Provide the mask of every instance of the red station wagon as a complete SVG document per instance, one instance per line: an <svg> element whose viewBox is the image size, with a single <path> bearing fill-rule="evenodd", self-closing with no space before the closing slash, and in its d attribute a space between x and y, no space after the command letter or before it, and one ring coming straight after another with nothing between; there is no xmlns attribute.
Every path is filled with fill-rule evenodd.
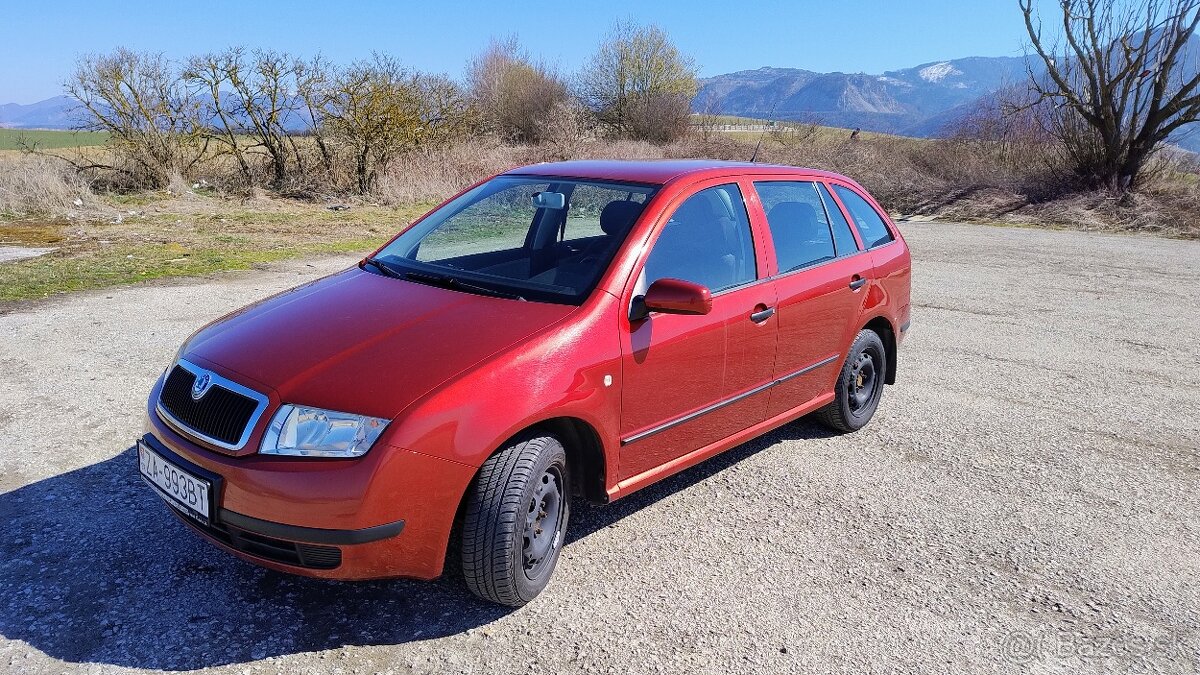
<svg viewBox="0 0 1200 675"><path fill-rule="evenodd" d="M467 586L485 599L514 606L528 602L546 586L559 556L574 495L600 504L615 500L810 412L835 430L850 432L867 424L896 373L897 348L909 325L910 255L900 233L865 190L842 175L790 167L707 161L578 161L521 167L479 183L430 212L353 268L268 298L209 324L187 340L148 396L146 433L138 442L139 472L186 524L240 558L277 570L324 578L439 577L450 549L461 561Z"/></svg>

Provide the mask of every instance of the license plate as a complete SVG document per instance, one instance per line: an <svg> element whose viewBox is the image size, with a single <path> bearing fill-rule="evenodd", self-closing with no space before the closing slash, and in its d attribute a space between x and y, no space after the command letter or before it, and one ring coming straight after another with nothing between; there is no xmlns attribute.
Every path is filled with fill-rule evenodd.
<svg viewBox="0 0 1200 675"><path fill-rule="evenodd" d="M139 472L160 494L169 504L187 515L208 525L210 517L211 483L186 471L167 460L144 444L138 442Z"/></svg>

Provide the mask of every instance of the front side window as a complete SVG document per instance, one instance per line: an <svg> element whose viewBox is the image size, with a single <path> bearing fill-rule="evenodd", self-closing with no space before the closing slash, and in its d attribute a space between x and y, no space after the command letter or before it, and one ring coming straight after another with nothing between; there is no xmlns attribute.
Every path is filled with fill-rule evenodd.
<svg viewBox="0 0 1200 675"><path fill-rule="evenodd" d="M653 186L540 177L500 176L456 198L401 235L374 258L389 268L387 272L423 283L433 283L466 291L494 292L525 299L578 304L590 293L657 188Z"/></svg>
<svg viewBox="0 0 1200 675"><path fill-rule="evenodd" d="M865 247L869 249L885 244L894 239L883 220L872 206L862 197L853 190L844 186L833 184L833 189L846 207L858 230Z"/></svg>
<svg viewBox="0 0 1200 675"><path fill-rule="evenodd" d="M826 212L813 182L787 181L755 182L767 219L773 242L780 273L785 273L835 258L836 252Z"/></svg>
<svg viewBox="0 0 1200 675"><path fill-rule="evenodd" d="M752 281L758 276L749 221L741 192L735 183L704 189L691 196L676 209L658 237L644 267L644 284L648 286L660 278L675 278L701 284L714 293Z"/></svg>

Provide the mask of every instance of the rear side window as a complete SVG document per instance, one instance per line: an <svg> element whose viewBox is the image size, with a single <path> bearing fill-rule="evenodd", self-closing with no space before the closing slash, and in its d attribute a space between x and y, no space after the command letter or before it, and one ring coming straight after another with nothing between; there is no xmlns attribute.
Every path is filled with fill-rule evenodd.
<svg viewBox="0 0 1200 675"><path fill-rule="evenodd" d="M823 184L817 183L818 190L821 194L827 214L829 214L838 256L847 255L858 251L858 245L851 230L848 222L836 202Z"/></svg>
<svg viewBox="0 0 1200 675"><path fill-rule="evenodd" d="M833 188L853 219L866 248L873 248L892 241L893 237L882 219L872 206L854 191L846 187L834 184Z"/></svg>
<svg viewBox="0 0 1200 675"><path fill-rule="evenodd" d="M694 194L679 206L661 232L644 267L646 286L661 278L676 278L704 285L713 293L752 281L757 275L753 243L743 197L736 183L705 189Z"/></svg>
<svg viewBox="0 0 1200 675"><path fill-rule="evenodd" d="M779 271L784 273L832 259L837 255L824 206L813 182L772 181L754 183L761 200L774 244Z"/></svg>

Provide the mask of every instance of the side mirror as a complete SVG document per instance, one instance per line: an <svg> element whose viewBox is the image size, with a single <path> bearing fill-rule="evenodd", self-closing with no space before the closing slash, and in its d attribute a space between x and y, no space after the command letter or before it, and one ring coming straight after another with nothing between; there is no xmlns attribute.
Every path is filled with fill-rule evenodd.
<svg viewBox="0 0 1200 675"><path fill-rule="evenodd" d="M651 311L669 314L694 315L705 315L711 311L712 301L710 289L702 285L678 279L666 278L654 282L643 296L635 296L631 310L630 320L635 321L646 318Z"/></svg>

